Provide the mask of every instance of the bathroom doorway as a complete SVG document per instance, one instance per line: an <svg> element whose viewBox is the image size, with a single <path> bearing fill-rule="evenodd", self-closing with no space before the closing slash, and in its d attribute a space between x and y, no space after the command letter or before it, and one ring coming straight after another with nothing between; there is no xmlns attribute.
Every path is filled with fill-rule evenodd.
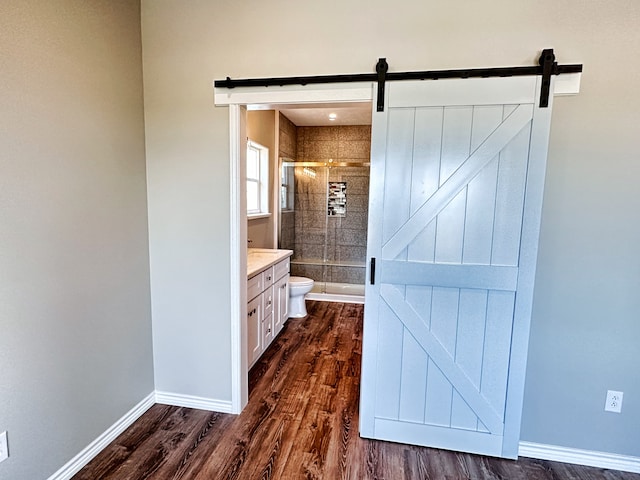
<svg viewBox="0 0 640 480"><path fill-rule="evenodd" d="M244 190L242 185L245 171L247 110L312 109L345 107L349 105L367 104L370 112L373 95L373 85L369 82L342 84L281 87L277 89L253 88L230 91L225 89L215 90L215 104L229 106L230 146L230 213L231 235L230 241L231 325L232 370L231 377L232 413L240 413L248 401L247 329L245 320L247 316L246 261L247 239L246 200L243 196ZM366 274L366 267L360 267Z"/></svg>

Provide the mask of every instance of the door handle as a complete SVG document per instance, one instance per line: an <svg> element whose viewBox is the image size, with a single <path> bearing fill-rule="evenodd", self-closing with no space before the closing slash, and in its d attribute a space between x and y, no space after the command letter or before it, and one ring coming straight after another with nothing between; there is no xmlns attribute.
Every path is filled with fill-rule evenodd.
<svg viewBox="0 0 640 480"><path fill-rule="evenodd" d="M375 284L375 269L376 261L375 257L372 257L370 261L370 284L373 285Z"/></svg>

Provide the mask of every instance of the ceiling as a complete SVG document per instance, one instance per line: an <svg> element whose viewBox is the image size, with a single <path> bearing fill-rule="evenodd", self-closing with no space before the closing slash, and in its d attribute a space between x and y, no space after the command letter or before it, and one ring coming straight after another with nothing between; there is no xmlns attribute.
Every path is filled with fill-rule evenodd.
<svg viewBox="0 0 640 480"><path fill-rule="evenodd" d="M371 125L371 102L359 102L357 103L315 104L297 105L269 105L267 109L277 109L292 122L297 126L324 126L347 125ZM332 113L336 115L335 120L330 120L328 115ZM266 105L261 105L259 109L264 109Z"/></svg>

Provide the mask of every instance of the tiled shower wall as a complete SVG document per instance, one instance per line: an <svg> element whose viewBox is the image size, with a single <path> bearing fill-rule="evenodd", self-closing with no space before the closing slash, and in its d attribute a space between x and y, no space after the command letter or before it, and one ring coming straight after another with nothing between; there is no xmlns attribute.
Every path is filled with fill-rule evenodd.
<svg viewBox="0 0 640 480"><path fill-rule="evenodd" d="M321 264L324 257L331 263L364 264L366 255L369 178L369 167L313 167L315 178L302 174L302 168L296 168L295 187L295 203L293 243L286 244L294 250L294 260L314 261ZM371 131L370 126L337 126L333 127L297 127L297 145L295 159L299 161L320 162L332 162L368 163L370 159L370 145ZM317 281L364 284L365 268L349 266L298 265L292 263L292 271L294 275L310 277ZM347 207L345 217L327 216L327 183L331 181L346 182ZM282 221L282 246L286 249L284 240L290 240L290 217Z"/></svg>
<svg viewBox="0 0 640 480"><path fill-rule="evenodd" d="M279 156L291 159L296 159L297 139L297 127L286 117L280 113L279 116Z"/></svg>
<svg viewBox="0 0 640 480"><path fill-rule="evenodd" d="M325 161L329 159L342 162L369 162L370 158L371 126L363 126L297 127L297 142L296 161Z"/></svg>
<svg viewBox="0 0 640 480"><path fill-rule="evenodd" d="M336 168L315 168L317 174L315 178L311 178L306 175L296 175L296 195L294 259L317 260L319 264L324 257L331 263L364 265L366 253L369 175L369 167L338 167ZM362 267L348 266L296 265L292 264L293 275L307 276L317 281L364 284L366 270ZM346 191L347 199L346 213L345 217L327 216L327 203L326 190L328 181L342 181L347 183Z"/></svg>

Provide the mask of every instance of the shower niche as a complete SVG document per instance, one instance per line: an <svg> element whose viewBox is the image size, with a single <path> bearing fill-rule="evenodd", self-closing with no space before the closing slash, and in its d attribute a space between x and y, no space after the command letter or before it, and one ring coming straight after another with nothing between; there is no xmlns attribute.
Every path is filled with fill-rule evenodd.
<svg viewBox="0 0 640 480"><path fill-rule="evenodd" d="M287 158L281 158L280 227L280 246L294 251L291 263L291 274L311 278L315 283L314 288L308 298L351 301L363 301L364 295L368 210L369 178L369 162L335 162L331 159L315 161L297 161Z"/></svg>

